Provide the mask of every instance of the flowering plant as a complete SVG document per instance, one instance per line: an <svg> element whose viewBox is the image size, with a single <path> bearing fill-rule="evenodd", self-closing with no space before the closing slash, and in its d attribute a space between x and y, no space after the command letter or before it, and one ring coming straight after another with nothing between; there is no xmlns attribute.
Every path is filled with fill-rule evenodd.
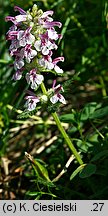
<svg viewBox="0 0 108 216"><path fill-rule="evenodd" d="M34 5L31 11L27 12L17 6L14 7L14 10L19 12L21 14L14 17L7 16L5 20L7 21L11 21L13 25L9 29L6 35L7 40L11 40L11 44L9 48L10 55L15 57L14 65L15 73L13 76L13 80L19 80L23 77L23 72L26 68L26 72L27 70L27 65L30 64L30 71L27 71L25 77L28 83L32 89L36 90L41 83L44 79L44 76L41 74L42 70L54 70L56 74L60 74L64 71L56 64L60 61L64 61L64 57L59 57L54 59L52 58L53 54L53 50L58 48L56 44L57 39L61 38L61 35L57 33L54 27L57 26L60 28L63 25L59 22L54 22L52 16L54 11L48 11L44 12L38 9L36 5ZM50 98L50 102L54 104L59 101L65 104L66 102L64 97L58 92L64 89L59 86L55 88L53 84L52 92L56 94ZM37 99L31 95L30 95L25 98L27 101L25 106L27 110L31 111L35 109L38 102L41 101L41 96ZM46 95L49 97L51 95Z"/></svg>
<svg viewBox="0 0 108 216"><path fill-rule="evenodd" d="M61 84L56 85L56 80L53 81L52 87L48 91L44 84L44 80L43 71L53 71L56 75L60 75L64 72L58 65L59 61L64 61L64 56L58 57L53 59L53 50L57 50L58 46L57 46L56 42L59 38L63 38L60 33L59 35L55 29L56 26L60 28L62 26L61 22L53 21L52 14L53 16L53 11L51 10L44 12L39 9L38 11L37 5L33 5L31 12L29 9L27 12L17 6L14 7L14 10L19 12L21 14L14 16L16 17L8 16L6 17L6 21L11 21L12 25L6 35L7 40L11 41L11 44L9 48L10 55L15 58L14 65L15 72L13 76L14 81L19 80L24 76L24 71L26 71L25 78L28 84L33 91L28 91L28 95L25 96L26 101L25 106L26 110L31 111L36 109L37 104L42 102L47 103L56 104L58 101L65 105L66 101L63 95L60 93L64 91ZM80 156L63 127L56 112L52 112L52 115L56 123L68 146L71 150L79 164L82 166L83 162ZM41 87L42 93L41 95L36 95L35 93L38 87Z"/></svg>

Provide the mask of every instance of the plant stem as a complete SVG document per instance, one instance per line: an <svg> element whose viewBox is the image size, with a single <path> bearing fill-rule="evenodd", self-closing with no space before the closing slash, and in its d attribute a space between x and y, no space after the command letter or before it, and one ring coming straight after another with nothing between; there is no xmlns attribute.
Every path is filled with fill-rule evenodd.
<svg viewBox="0 0 108 216"><path fill-rule="evenodd" d="M41 86L42 92L46 95L47 95L47 91L45 86L43 82L42 81Z"/></svg>
<svg viewBox="0 0 108 216"><path fill-rule="evenodd" d="M107 94L105 86L104 80L102 76L99 77L99 79L101 84L102 90L102 94L104 98L105 96L106 98Z"/></svg>
<svg viewBox="0 0 108 216"><path fill-rule="evenodd" d="M70 148L76 159L79 163L81 166L83 163L83 162L75 147L74 146L65 130L64 129L62 125L56 112L55 112L53 113L52 114L52 115L55 121L58 128L65 140L69 148ZM47 91L43 82L41 83L41 87L43 94L47 95Z"/></svg>
<svg viewBox="0 0 108 216"><path fill-rule="evenodd" d="M69 147L73 153L75 157L81 166L83 163L83 162L80 156L72 143L69 137L66 132L62 126L58 116L56 112L52 113L52 115L58 127L58 128L63 136Z"/></svg>

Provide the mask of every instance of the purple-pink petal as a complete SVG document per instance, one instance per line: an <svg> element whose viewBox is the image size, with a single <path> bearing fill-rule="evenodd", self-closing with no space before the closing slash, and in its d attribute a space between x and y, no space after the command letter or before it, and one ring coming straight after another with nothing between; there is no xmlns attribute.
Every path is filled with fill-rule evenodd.
<svg viewBox="0 0 108 216"><path fill-rule="evenodd" d="M54 80L53 83L52 88L54 89L56 84L56 80Z"/></svg>
<svg viewBox="0 0 108 216"><path fill-rule="evenodd" d="M6 16L5 19L5 21L10 21L14 22L15 21L15 17L10 16Z"/></svg>
<svg viewBox="0 0 108 216"><path fill-rule="evenodd" d="M56 64L60 61L64 62L62 61L64 61L64 57L58 57L53 60L53 64Z"/></svg>
<svg viewBox="0 0 108 216"><path fill-rule="evenodd" d="M19 11L21 15L22 14L23 15L27 13L21 8L17 6L14 6L14 11Z"/></svg>
<svg viewBox="0 0 108 216"><path fill-rule="evenodd" d="M44 22L43 24L44 28L51 28L55 26L59 26L57 27L61 28L62 24L61 22L55 22L57 21L53 22L54 21L50 22Z"/></svg>
<svg viewBox="0 0 108 216"><path fill-rule="evenodd" d="M11 31L10 30L9 35L17 35L18 33L18 31Z"/></svg>
<svg viewBox="0 0 108 216"><path fill-rule="evenodd" d="M53 15L54 11L50 10L45 12L44 12L41 17L41 18L45 18L50 15L51 17Z"/></svg>

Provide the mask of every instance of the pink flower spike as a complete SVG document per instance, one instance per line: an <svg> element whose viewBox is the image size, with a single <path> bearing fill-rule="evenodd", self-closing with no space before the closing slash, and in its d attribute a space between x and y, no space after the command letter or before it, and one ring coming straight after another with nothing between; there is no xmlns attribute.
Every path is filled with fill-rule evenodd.
<svg viewBox="0 0 108 216"><path fill-rule="evenodd" d="M27 13L21 8L17 6L14 6L14 11L16 11L21 12L19 13L23 15Z"/></svg>

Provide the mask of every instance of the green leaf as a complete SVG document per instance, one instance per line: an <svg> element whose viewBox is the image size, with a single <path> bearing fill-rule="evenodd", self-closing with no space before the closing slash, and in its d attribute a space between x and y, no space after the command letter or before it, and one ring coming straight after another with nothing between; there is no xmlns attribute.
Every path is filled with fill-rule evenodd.
<svg viewBox="0 0 108 216"><path fill-rule="evenodd" d="M81 178L85 178L89 177L95 173L96 171L96 165L92 164L87 164L79 174L80 179Z"/></svg>
<svg viewBox="0 0 108 216"><path fill-rule="evenodd" d="M91 148L92 146L93 145L89 142L78 139L77 138L77 142L76 143L81 152L87 152L90 146Z"/></svg>
<svg viewBox="0 0 108 216"><path fill-rule="evenodd" d="M48 181L50 181L48 174L48 172L46 168L40 163L36 160L34 160L34 165L33 165L36 170L37 173L39 177L46 179Z"/></svg>
<svg viewBox="0 0 108 216"><path fill-rule="evenodd" d="M40 178L44 180L48 180L46 181L51 182L51 180L49 178L48 172L46 168L44 167L46 166L44 166L39 162L35 159L29 154L26 152L25 151L25 155L32 165L34 169L34 171L35 171L37 176L39 177L37 178Z"/></svg>
<svg viewBox="0 0 108 216"><path fill-rule="evenodd" d="M33 192L29 191L25 194L31 196L36 196L41 193L39 192Z"/></svg>
<svg viewBox="0 0 108 216"><path fill-rule="evenodd" d="M81 115L80 119L83 121L88 119L92 113L94 113L95 110L97 106L97 103L96 102L92 102L88 104L87 104L83 109L81 113Z"/></svg>
<svg viewBox="0 0 108 216"><path fill-rule="evenodd" d="M108 115L108 106L106 106L97 110L89 117L90 119L101 118Z"/></svg>
<svg viewBox="0 0 108 216"><path fill-rule="evenodd" d="M91 162L97 161L98 160L102 157L108 157L108 150L103 150L105 151L102 151L95 155L91 160Z"/></svg>
<svg viewBox="0 0 108 216"><path fill-rule="evenodd" d="M84 165L81 165L71 174L70 179L71 180L83 169L86 164L82 164Z"/></svg>
<svg viewBox="0 0 108 216"><path fill-rule="evenodd" d="M72 122L70 123L75 122L74 114L72 113L68 114L65 114L60 116L60 120L64 122Z"/></svg>
<svg viewBox="0 0 108 216"><path fill-rule="evenodd" d="M29 191L25 194L31 196L44 195L49 195L53 197L56 197L56 195L54 194L41 191L42 192L31 192Z"/></svg>
<svg viewBox="0 0 108 216"><path fill-rule="evenodd" d="M36 110L30 111L25 111L27 110L24 111L16 117L19 119L28 118L36 113Z"/></svg>

